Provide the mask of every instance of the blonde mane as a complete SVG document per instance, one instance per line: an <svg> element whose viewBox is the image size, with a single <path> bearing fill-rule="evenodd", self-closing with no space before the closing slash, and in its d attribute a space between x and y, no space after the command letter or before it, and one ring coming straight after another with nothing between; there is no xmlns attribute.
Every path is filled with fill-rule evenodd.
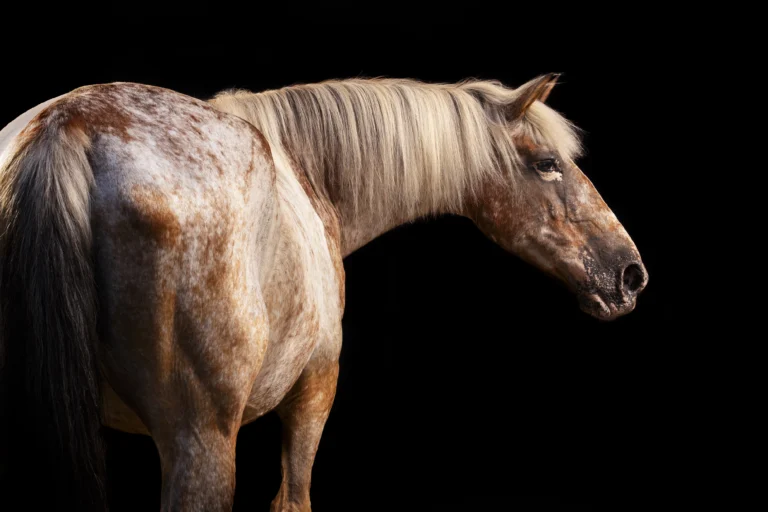
<svg viewBox="0 0 768 512"><path fill-rule="evenodd" d="M258 93L239 90L223 91L210 101L218 109L238 115L258 127L273 146L284 146L299 161L315 187L322 186L334 202L344 204L352 215L364 210L375 215L385 215L397 208L413 215L445 211L458 211L465 199L473 195L481 182L490 176L514 180L523 165L512 140L512 134L524 134L558 152L562 158L576 159L581 149L576 127L555 111L537 100L527 111L522 120L509 124L502 110L518 98L519 92L494 81L466 81L456 84L430 84L407 79L350 79L295 86Z"/></svg>

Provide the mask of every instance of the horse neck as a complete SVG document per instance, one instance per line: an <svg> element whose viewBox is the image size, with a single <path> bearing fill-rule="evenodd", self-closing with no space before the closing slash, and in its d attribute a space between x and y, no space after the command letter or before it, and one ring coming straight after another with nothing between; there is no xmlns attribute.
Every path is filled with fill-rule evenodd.
<svg viewBox="0 0 768 512"><path fill-rule="evenodd" d="M469 215L466 208L441 206L421 209L417 211L410 210L397 203L393 203L385 212L374 211L364 206L356 208L352 207L352 201L344 198L334 200L328 199L337 213L340 225L341 235L341 248L344 258L348 255L389 231L401 225L415 221L420 218L443 214ZM331 193L325 197L332 197ZM424 203L430 203L425 199ZM463 203L468 204L469 200Z"/></svg>
<svg viewBox="0 0 768 512"><path fill-rule="evenodd" d="M336 189L330 184L333 180L324 179L331 171L325 168L319 175L307 172L306 161L295 156L301 152L292 146L283 144L280 151L286 155L291 167L308 194L313 197L313 205L325 223L339 221L341 255L345 257L387 232L401 225L410 223L421 218L445 214L453 214L473 218L473 211L478 198L467 191L463 192L461 201L444 201L434 198L425 190L419 194L418 208L408 207L400 201L386 201L386 209L371 207L363 200L357 200L342 191ZM391 189L381 186L373 191L374 198L393 193ZM336 219L331 220L326 214L329 208L334 211ZM480 188L485 188L487 179L482 181ZM328 232L335 232L332 227Z"/></svg>

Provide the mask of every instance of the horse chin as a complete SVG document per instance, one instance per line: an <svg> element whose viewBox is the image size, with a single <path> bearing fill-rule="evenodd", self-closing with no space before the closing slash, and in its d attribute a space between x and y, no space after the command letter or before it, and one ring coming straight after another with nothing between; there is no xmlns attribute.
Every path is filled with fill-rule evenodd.
<svg viewBox="0 0 768 512"><path fill-rule="evenodd" d="M604 298L598 293L578 294L578 300L581 310L593 317L603 321L611 321L629 313L634 310L636 304L634 300L616 305L613 301Z"/></svg>

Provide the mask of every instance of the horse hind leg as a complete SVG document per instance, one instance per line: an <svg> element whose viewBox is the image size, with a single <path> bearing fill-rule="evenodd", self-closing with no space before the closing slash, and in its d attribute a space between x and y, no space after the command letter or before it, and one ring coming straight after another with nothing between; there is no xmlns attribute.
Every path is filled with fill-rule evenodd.
<svg viewBox="0 0 768 512"><path fill-rule="evenodd" d="M173 375L169 380L170 384L155 391L155 405L148 420L151 433L159 452L162 471L161 511L228 511L232 509L235 486L235 458L236 438L259 358L243 345L256 346L267 338L237 341L198 335L182 327L178 343L179 349L173 362ZM249 359L252 365L242 364ZM207 318L207 322L216 322L211 318Z"/></svg>
<svg viewBox="0 0 768 512"><path fill-rule="evenodd" d="M242 414L261 359L262 348L266 342L266 330L257 331L255 338L232 336L232 323L238 319L224 320L219 315L202 317L198 320L184 318L176 320L179 333L177 358L174 362L175 383L165 390L163 402L176 404L176 410L153 420L152 434L160 454L162 470L162 511L228 511L232 508L235 485L235 456L236 438L242 419ZM239 332L250 332L247 328Z"/></svg>
<svg viewBox="0 0 768 512"><path fill-rule="evenodd" d="M120 393L134 408L147 426L159 452L162 474L161 511L207 512L230 511L233 504L235 481L235 458L236 438L259 359L243 347L233 347L232 340L198 335L183 327L178 338L176 350L167 366L170 371L161 375L157 373L147 380L144 372L136 373L143 376L133 379L121 377ZM253 364L249 367L242 363L250 360ZM151 365L143 370L162 366Z"/></svg>
<svg viewBox="0 0 768 512"><path fill-rule="evenodd" d="M244 409L254 381L263 360L268 334L268 320L258 285L248 281L236 259L219 253L184 252L184 266L178 265L180 249L206 247L226 249L232 243L214 240L210 243L176 243L184 230L167 228L174 223L151 224L153 218L171 218L167 215L136 214L108 231L120 240L119 251L110 250L113 244L106 244L100 253L102 259L106 339L105 362L107 380L119 397L136 412L151 435L159 452L162 472L161 510L166 511L211 512L232 510L235 481L235 444ZM210 226L199 226L198 234L216 233ZM155 200L150 206L156 209L163 206Z"/></svg>
<svg viewBox="0 0 768 512"><path fill-rule="evenodd" d="M197 421L191 421L170 438L157 442L162 464L162 476L161 511L230 511L232 506L235 484L235 444L233 436L215 429L208 428Z"/></svg>

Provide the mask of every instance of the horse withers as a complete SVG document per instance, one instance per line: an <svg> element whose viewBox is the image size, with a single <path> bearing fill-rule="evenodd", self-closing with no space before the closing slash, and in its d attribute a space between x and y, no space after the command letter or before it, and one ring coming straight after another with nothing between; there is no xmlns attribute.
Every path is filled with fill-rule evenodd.
<svg viewBox="0 0 768 512"><path fill-rule="evenodd" d="M159 87L122 83L83 87L28 111L0 132L0 292L5 393L16 406L7 410L16 426L32 424L62 471L59 491L76 495L82 509L102 507L100 425L152 436L161 458L163 510L211 511L231 509L235 478L235 442L239 427L275 409L283 424L282 483L271 510L310 511L310 472L336 389L344 296L343 257L394 227L429 214L452 213L468 216L496 243L566 283L587 312L606 321L630 312L648 279L635 244L574 162L581 148L575 127L543 103L557 81L549 74L513 90L495 82L469 81L456 84L427 84L409 80L346 80L296 86L258 94L228 90L206 103Z"/></svg>

